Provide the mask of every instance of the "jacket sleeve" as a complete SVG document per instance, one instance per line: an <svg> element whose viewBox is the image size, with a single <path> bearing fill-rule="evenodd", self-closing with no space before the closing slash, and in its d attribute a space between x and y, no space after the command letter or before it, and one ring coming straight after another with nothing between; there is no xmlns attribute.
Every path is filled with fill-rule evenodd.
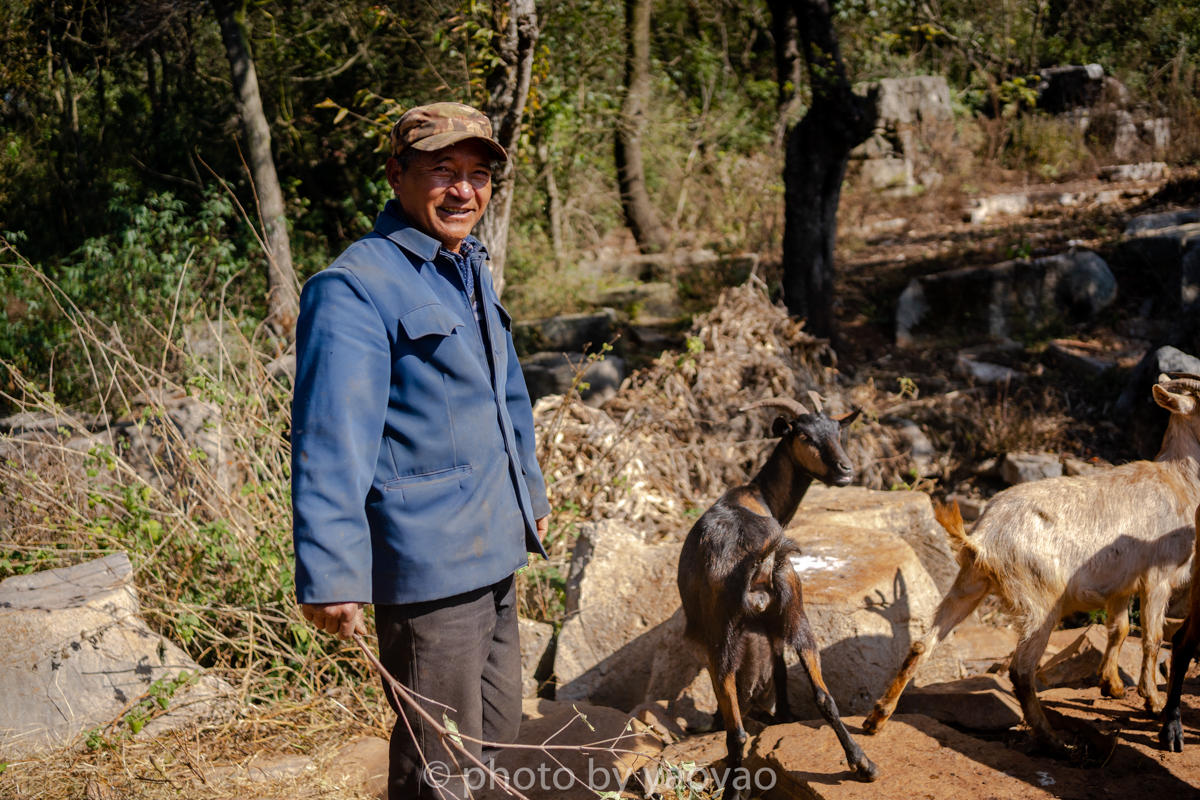
<svg viewBox="0 0 1200 800"><path fill-rule="evenodd" d="M296 373L292 417L292 498L297 600L302 603L370 602L372 598L372 546L365 506L379 457L391 377L389 337L379 313L358 279L349 270L330 268L314 276L303 286L296 332Z"/></svg>
<svg viewBox="0 0 1200 800"><path fill-rule="evenodd" d="M506 404L514 431L516 448L525 471L525 477L532 505L531 511L536 520L550 514L550 506L547 496L544 478L536 458L536 446L531 401L510 332L506 337L508 352L508 373L506 379Z"/></svg>

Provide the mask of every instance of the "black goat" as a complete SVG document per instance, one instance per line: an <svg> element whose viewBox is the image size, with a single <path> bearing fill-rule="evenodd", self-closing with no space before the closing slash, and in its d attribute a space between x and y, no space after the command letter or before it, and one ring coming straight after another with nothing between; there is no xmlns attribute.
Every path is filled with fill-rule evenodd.
<svg viewBox="0 0 1200 800"><path fill-rule="evenodd" d="M760 472L748 484L728 490L696 523L685 541L679 562L678 583L686 619L686 636L704 648L727 739L729 769L741 767L746 736L740 709L774 683L776 718L783 723L793 720L788 702L784 648L789 644L796 650L812 685L817 707L833 728L846 753L847 763L861 780L874 781L879 771L848 733L821 675L819 649L803 609L801 583L790 559L801 551L782 534L814 478L830 486L847 486L852 480L852 467L840 441L841 431L858 416L860 409L837 419L825 415L814 392L818 413L810 413L798 402L785 398L763 399L744 408L773 407L786 411L795 419L775 418L772 435L783 437Z"/></svg>

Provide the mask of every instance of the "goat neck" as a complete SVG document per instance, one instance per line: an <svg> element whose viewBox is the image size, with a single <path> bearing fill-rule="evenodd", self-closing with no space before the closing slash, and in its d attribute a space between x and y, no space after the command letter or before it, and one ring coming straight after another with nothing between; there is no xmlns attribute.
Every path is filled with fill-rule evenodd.
<svg viewBox="0 0 1200 800"><path fill-rule="evenodd" d="M1191 474L1193 478L1200 479L1200 443L1195 425L1196 421L1189 415L1171 414L1161 448L1154 460L1158 462L1172 462Z"/></svg>
<svg viewBox="0 0 1200 800"><path fill-rule="evenodd" d="M812 475L801 469L789 455L786 437L779 442L759 473L751 480L751 484L758 487L770 512L782 527L786 527L793 517L801 501L814 479Z"/></svg>

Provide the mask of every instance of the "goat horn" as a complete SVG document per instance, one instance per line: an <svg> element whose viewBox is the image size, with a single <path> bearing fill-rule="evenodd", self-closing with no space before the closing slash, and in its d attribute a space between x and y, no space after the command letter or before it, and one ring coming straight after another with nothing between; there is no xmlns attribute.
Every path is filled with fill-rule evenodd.
<svg viewBox="0 0 1200 800"><path fill-rule="evenodd" d="M823 407L820 395L816 391L810 390L807 393L813 403L817 413L823 413Z"/></svg>
<svg viewBox="0 0 1200 800"><path fill-rule="evenodd" d="M1200 375L1183 372L1169 372L1167 374L1170 379L1187 379L1200 380Z"/></svg>
<svg viewBox="0 0 1200 800"><path fill-rule="evenodd" d="M754 402L746 406L738 409L744 412L755 408L766 407L778 408L789 412L796 417L811 413L800 403L790 398L782 397L768 398Z"/></svg>
<svg viewBox="0 0 1200 800"><path fill-rule="evenodd" d="M1186 391L1200 396L1200 378L1188 377L1190 378L1179 378L1158 384L1166 391L1171 392Z"/></svg>

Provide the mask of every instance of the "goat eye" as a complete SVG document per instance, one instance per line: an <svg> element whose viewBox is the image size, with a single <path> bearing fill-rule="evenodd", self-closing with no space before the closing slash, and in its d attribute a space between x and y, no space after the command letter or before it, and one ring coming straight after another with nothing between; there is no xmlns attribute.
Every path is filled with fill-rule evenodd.
<svg viewBox="0 0 1200 800"><path fill-rule="evenodd" d="M801 441L807 441L808 439L807 435L802 433L798 433L796 438Z"/></svg>

